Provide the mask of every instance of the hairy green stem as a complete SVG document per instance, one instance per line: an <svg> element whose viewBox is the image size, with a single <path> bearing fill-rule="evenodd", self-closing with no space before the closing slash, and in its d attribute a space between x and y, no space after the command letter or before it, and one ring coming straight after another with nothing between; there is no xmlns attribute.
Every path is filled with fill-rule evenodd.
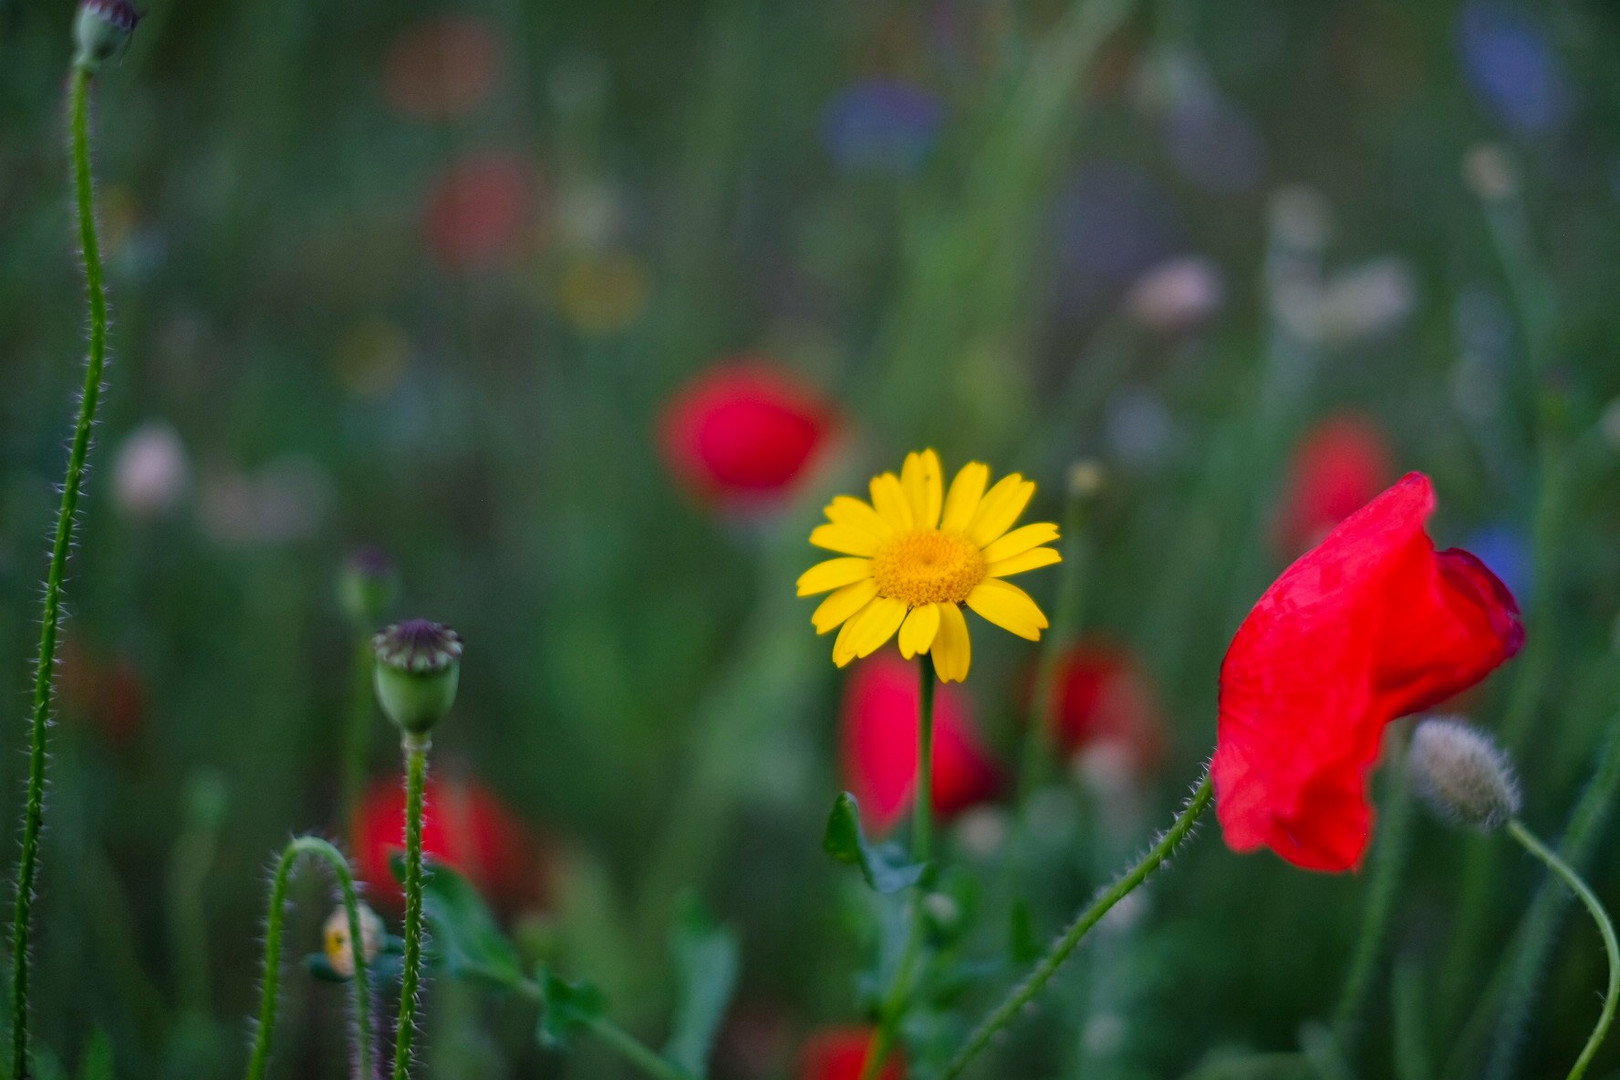
<svg viewBox="0 0 1620 1080"><path fill-rule="evenodd" d="M313 856L323 860L331 867L339 885L348 921L354 968L354 1006L361 1033L359 1044L359 1075L370 1078L374 1073L371 1062L372 1044L366 1034L371 1015L370 988L359 903L348 861L338 849L325 840L310 836L299 836L290 841L283 851L273 878L268 912L261 1003L257 1028L246 1074L247 1080L263 1080L268 1062L278 1003L280 953L283 934L283 912L291 870L301 856Z"/></svg>
<svg viewBox="0 0 1620 1080"><path fill-rule="evenodd" d="M1341 1056L1352 1058L1363 1009L1382 956L1397 893L1405 864L1407 827L1411 814L1411 791L1404 763L1404 738L1395 738L1391 764L1386 771L1391 786L1378 839L1358 941L1334 1017L1332 1031Z"/></svg>
<svg viewBox="0 0 1620 1080"><path fill-rule="evenodd" d="M941 1074L941 1080L953 1080L987 1047L996 1034L1016 1017L1048 983L1090 930L1122 899L1139 886L1166 861L1192 830L1213 797L1212 778L1207 766L1202 780L1170 828L1135 866L1117 880L1080 914L1037 963L1033 969L979 1025L968 1037Z"/></svg>
<svg viewBox="0 0 1620 1080"><path fill-rule="evenodd" d="M13 1077L23 1080L29 1075L29 994L32 903L38 866L39 837L43 824L47 737L66 562L73 543L76 510L83 483L106 355L107 313L94 211L89 144L88 98L92 74L85 66L75 66L69 83L73 175L90 316L89 352L80 406L64 482L47 575L33 693L29 780L22 829L22 850L18 873L12 941Z"/></svg>
<svg viewBox="0 0 1620 1080"><path fill-rule="evenodd" d="M1581 1053L1568 1074L1567 1080L1579 1080L1585 1073L1605 1038L1614 1018L1616 1007L1620 1002L1620 946L1611 921L1602 904L1578 873L1527 829L1521 822L1516 819L1508 823L1507 832L1531 854L1544 863L1584 904L1595 922L1603 941L1608 961L1608 976L1604 999L1598 1021Z"/></svg>
<svg viewBox="0 0 1620 1080"><path fill-rule="evenodd" d="M404 745L406 764L406 815L405 938L400 1003L397 1021L393 1080L406 1080L409 1072L412 1042L414 1038L422 938L422 839L427 752L429 743L425 737L406 735Z"/></svg>

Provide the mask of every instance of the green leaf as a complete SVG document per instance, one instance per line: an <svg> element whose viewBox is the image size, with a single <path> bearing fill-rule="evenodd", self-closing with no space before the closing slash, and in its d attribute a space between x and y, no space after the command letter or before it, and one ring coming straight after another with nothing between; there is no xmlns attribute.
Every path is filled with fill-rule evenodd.
<svg viewBox="0 0 1620 1080"><path fill-rule="evenodd" d="M508 987L516 987L525 980L517 950L502 932L474 886L458 872L442 862L431 861L424 866L423 913L431 929L433 946L452 974L458 977L477 978ZM397 854L392 861L395 878L403 878L403 857Z"/></svg>
<svg viewBox="0 0 1620 1080"><path fill-rule="evenodd" d="M686 1072L696 1076L704 1075L713 1041L734 990L739 967L739 945L734 931L716 925L696 898L687 898L682 904L672 936L671 953L677 979L675 1008L670 1036L663 1055Z"/></svg>
<svg viewBox="0 0 1620 1080"><path fill-rule="evenodd" d="M845 792L838 796L828 820L823 843L824 850L837 861L860 867L867 884L880 893L888 894L901 891L919 882L926 871L926 864L911 863L902 848L893 843L873 844L867 839L860 821L857 802L852 794Z"/></svg>
<svg viewBox="0 0 1620 1080"><path fill-rule="evenodd" d="M568 982L546 968L542 966L535 974L541 997L541 1010L536 1032L539 1043L546 1048L566 1048L572 1036L604 1015L607 1005L605 995L589 981Z"/></svg>

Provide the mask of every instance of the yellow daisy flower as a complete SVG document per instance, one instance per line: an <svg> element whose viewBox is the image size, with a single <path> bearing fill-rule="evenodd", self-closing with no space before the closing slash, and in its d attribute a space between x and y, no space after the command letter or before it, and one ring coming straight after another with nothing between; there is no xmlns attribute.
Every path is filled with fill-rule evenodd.
<svg viewBox="0 0 1620 1080"><path fill-rule="evenodd" d="M832 651L838 667L874 652L898 632L900 650L907 659L930 652L940 681L962 681L970 670L971 646L963 604L992 623L1029 640L1038 640L1048 621L1034 600L1005 577L1059 562L1060 552L1044 545L1059 539L1056 524L1031 524L1009 531L1035 492L1036 485L1014 472L987 489L989 467L973 461L960 470L946 492L939 456L931 449L908 455L899 476L887 471L870 481L871 502L840 495L824 510L829 521L812 530L810 543L845 556L818 563L797 580L799 597L831 592L811 616L820 635L842 626Z"/></svg>

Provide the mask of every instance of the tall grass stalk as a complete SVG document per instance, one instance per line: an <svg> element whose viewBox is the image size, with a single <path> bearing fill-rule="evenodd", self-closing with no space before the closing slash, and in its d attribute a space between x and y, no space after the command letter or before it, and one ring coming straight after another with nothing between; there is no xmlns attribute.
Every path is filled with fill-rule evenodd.
<svg viewBox="0 0 1620 1080"><path fill-rule="evenodd" d="M18 872L12 940L13 987L12 992L12 1076L22 1080L29 1075L29 1004L31 965L32 904L39 861L39 840L44 818L44 793L56 647L62 614L61 609L66 563L73 544L77 506L83 484L106 356L107 310L95 217L89 142L88 102L92 71L82 63L74 65L69 84L72 170L90 317L89 352L79 410L63 485L46 581L33 691L29 777L23 818L21 856Z"/></svg>

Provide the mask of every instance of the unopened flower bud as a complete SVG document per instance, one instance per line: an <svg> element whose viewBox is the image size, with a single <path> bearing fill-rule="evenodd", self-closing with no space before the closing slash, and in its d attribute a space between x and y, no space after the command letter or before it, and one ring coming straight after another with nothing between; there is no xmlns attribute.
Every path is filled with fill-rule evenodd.
<svg viewBox="0 0 1620 1080"><path fill-rule="evenodd" d="M1075 461L1070 465L1067 476L1067 485L1071 497L1078 499L1089 499L1098 495L1106 483L1106 475L1103 465L1094 459L1087 458Z"/></svg>
<svg viewBox="0 0 1620 1080"><path fill-rule="evenodd" d="M1517 779L1509 760L1488 735L1457 719L1428 719L1415 729L1407 762L1416 791L1441 818L1491 832L1503 826L1520 811L1522 799Z"/></svg>
<svg viewBox="0 0 1620 1080"><path fill-rule="evenodd" d="M377 661L375 683L380 705L392 721L408 735L423 736L452 708L458 688L462 641L453 629L426 620L410 620L389 627L376 635L372 642Z"/></svg>
<svg viewBox="0 0 1620 1080"><path fill-rule="evenodd" d="M329 917L323 928L323 943L327 959L335 973L344 978L352 978L356 972L355 951L352 947L350 926L346 907L340 905ZM381 918L367 904L361 903L358 907L361 936L361 953L369 967L381 952L386 939L386 928Z"/></svg>
<svg viewBox="0 0 1620 1080"><path fill-rule="evenodd" d="M129 0L81 0L75 25L75 37L77 48L74 62L78 66L93 71L104 61L118 54L125 47L141 16Z"/></svg>
<svg viewBox="0 0 1620 1080"><path fill-rule="evenodd" d="M396 600L399 589L399 576L395 564L385 551L376 547L363 547L354 552L346 562L339 580L340 601L346 615L357 624L368 628L375 626Z"/></svg>

